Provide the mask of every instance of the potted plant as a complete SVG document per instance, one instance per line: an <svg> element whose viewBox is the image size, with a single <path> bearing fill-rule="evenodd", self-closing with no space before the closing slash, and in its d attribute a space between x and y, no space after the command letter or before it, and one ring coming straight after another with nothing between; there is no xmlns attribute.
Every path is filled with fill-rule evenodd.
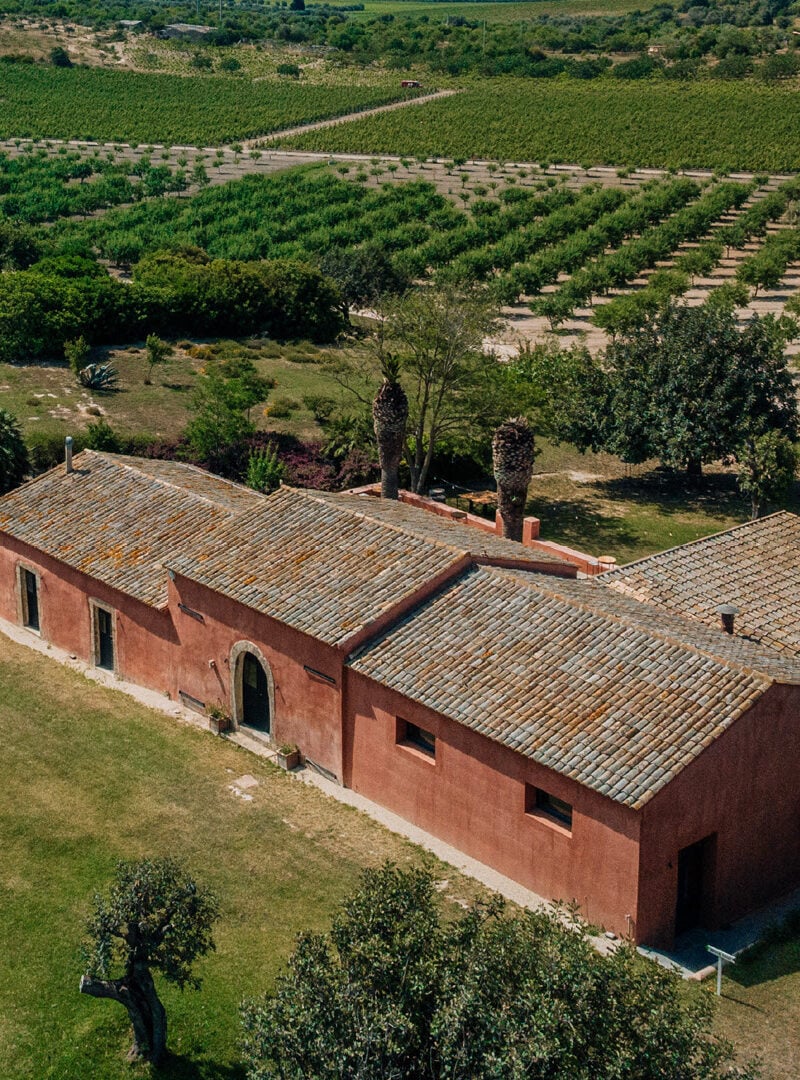
<svg viewBox="0 0 800 1080"><path fill-rule="evenodd" d="M221 705L211 705L207 707L207 713L209 720L209 726L212 732L219 735L231 730L231 717Z"/></svg>
<svg viewBox="0 0 800 1080"><path fill-rule="evenodd" d="M295 744L285 743L279 746L277 753L277 762L280 767L287 771L295 769L300 763L300 753L298 748Z"/></svg>

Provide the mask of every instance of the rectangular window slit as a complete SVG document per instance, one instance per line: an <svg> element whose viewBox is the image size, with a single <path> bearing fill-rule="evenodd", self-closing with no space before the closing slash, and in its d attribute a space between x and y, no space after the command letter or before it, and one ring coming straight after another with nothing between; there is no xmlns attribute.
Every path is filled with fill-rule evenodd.
<svg viewBox="0 0 800 1080"><path fill-rule="evenodd" d="M179 697L183 705L188 708L198 712L205 712L206 706L204 702L189 694L179 689Z"/></svg>
<svg viewBox="0 0 800 1080"><path fill-rule="evenodd" d="M200 622L204 622L204 616L200 613L190 608L186 605L179 602L178 607L183 613Z"/></svg>
<svg viewBox="0 0 800 1080"><path fill-rule="evenodd" d="M307 665L304 665L304 671L312 677L319 679L331 685L336 685L336 679L323 673L316 669Z"/></svg>
<svg viewBox="0 0 800 1080"><path fill-rule="evenodd" d="M537 816L545 815L566 828L571 830L573 811L572 805L542 789L526 783L525 788L525 812Z"/></svg>
<svg viewBox="0 0 800 1080"><path fill-rule="evenodd" d="M416 725L404 720L397 720L397 735L396 740L398 744L409 746L423 753L432 758L436 756L436 740L434 734Z"/></svg>

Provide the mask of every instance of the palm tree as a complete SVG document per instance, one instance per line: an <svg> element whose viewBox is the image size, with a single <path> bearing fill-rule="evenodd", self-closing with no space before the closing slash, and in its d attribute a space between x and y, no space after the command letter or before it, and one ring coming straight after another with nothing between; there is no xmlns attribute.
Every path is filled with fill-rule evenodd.
<svg viewBox="0 0 800 1080"><path fill-rule="evenodd" d="M378 445L381 474L381 498L398 500L399 480L399 465L404 446L408 413L408 399L398 379L400 365L397 359L387 355L381 360L381 368L384 380L374 399L372 408L374 429Z"/></svg>
<svg viewBox="0 0 800 1080"><path fill-rule="evenodd" d="M498 493L498 507L503 521L503 537L517 541L522 541L523 519L535 454L534 435L525 417L517 417L506 421L495 430L492 443L493 467Z"/></svg>

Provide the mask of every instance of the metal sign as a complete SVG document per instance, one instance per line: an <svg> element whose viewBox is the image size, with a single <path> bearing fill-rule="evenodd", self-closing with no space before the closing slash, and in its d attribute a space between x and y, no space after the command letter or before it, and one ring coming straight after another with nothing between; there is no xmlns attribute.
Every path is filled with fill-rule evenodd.
<svg viewBox="0 0 800 1080"><path fill-rule="evenodd" d="M708 952L717 958L717 976L716 995L721 996L722 973L723 963L736 963L736 955L724 951L707 943L706 948Z"/></svg>
<svg viewBox="0 0 800 1080"><path fill-rule="evenodd" d="M736 954L731 954L711 945L705 945L708 952L725 962L730 963L736 963Z"/></svg>

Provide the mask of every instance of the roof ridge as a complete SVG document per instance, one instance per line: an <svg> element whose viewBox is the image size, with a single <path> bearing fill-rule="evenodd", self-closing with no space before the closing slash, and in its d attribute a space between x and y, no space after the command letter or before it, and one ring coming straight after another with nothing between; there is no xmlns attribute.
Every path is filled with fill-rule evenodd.
<svg viewBox="0 0 800 1080"><path fill-rule="evenodd" d="M762 680L768 684L785 681L745 662L721 655L717 651L680 638L670 631L662 629L656 625L645 627L645 632L670 645L682 648L696 655L707 657L724 666ZM540 575L547 583L532 579L533 575L521 576L514 571L489 566L485 568L494 571L501 569L507 574L513 574L516 580L528 587L537 587L574 608L616 624L625 624L623 615L598 609L581 600L566 596L551 584L562 580L548 575ZM648 608L654 608L662 618L667 617L685 622L689 628L708 632L710 628L703 624L671 612L667 612L651 603L630 597L636 603ZM768 660L786 661L786 657L776 652L768 656ZM591 588L595 583L588 582L578 587ZM766 646L758 646L767 650Z"/></svg>
<svg viewBox="0 0 800 1080"><path fill-rule="evenodd" d="M165 461L182 469L190 470L203 476L211 478L232 488L249 492L255 497L268 498L264 494L248 487L199 467L193 463L176 461L172 459L151 459L112 453L105 451L97 451L87 448L78 455L92 454L102 459L110 460L121 468L127 469L171 489L179 490L200 501L220 508L220 504L211 497L200 493L191 487L187 487L165 478L147 473L145 469L137 468L135 463L139 461Z"/></svg>
<svg viewBox="0 0 800 1080"><path fill-rule="evenodd" d="M621 577L625 571L660 558L673 552L697 546L719 537L745 529L751 529L775 518L781 517L800 518L800 516L787 510L783 509L756 519L752 519L718 531L654 553L608 571L601 575L602 582L605 586L607 580L613 577Z"/></svg>
<svg viewBox="0 0 800 1080"><path fill-rule="evenodd" d="M400 534L412 537L416 540L422 539L426 543L454 552L460 556L474 557L476 553L470 547L462 547L428 536L421 538L406 527L392 522L382 520L367 513L362 513L347 506L338 505L325 499L322 493L318 494L314 489L302 489L283 484L283 487L293 492L299 493L323 506L333 507L339 512L357 519L363 519L368 518L383 527ZM490 554L483 549L482 554L491 559ZM327 494L345 494L343 493L323 493Z"/></svg>

